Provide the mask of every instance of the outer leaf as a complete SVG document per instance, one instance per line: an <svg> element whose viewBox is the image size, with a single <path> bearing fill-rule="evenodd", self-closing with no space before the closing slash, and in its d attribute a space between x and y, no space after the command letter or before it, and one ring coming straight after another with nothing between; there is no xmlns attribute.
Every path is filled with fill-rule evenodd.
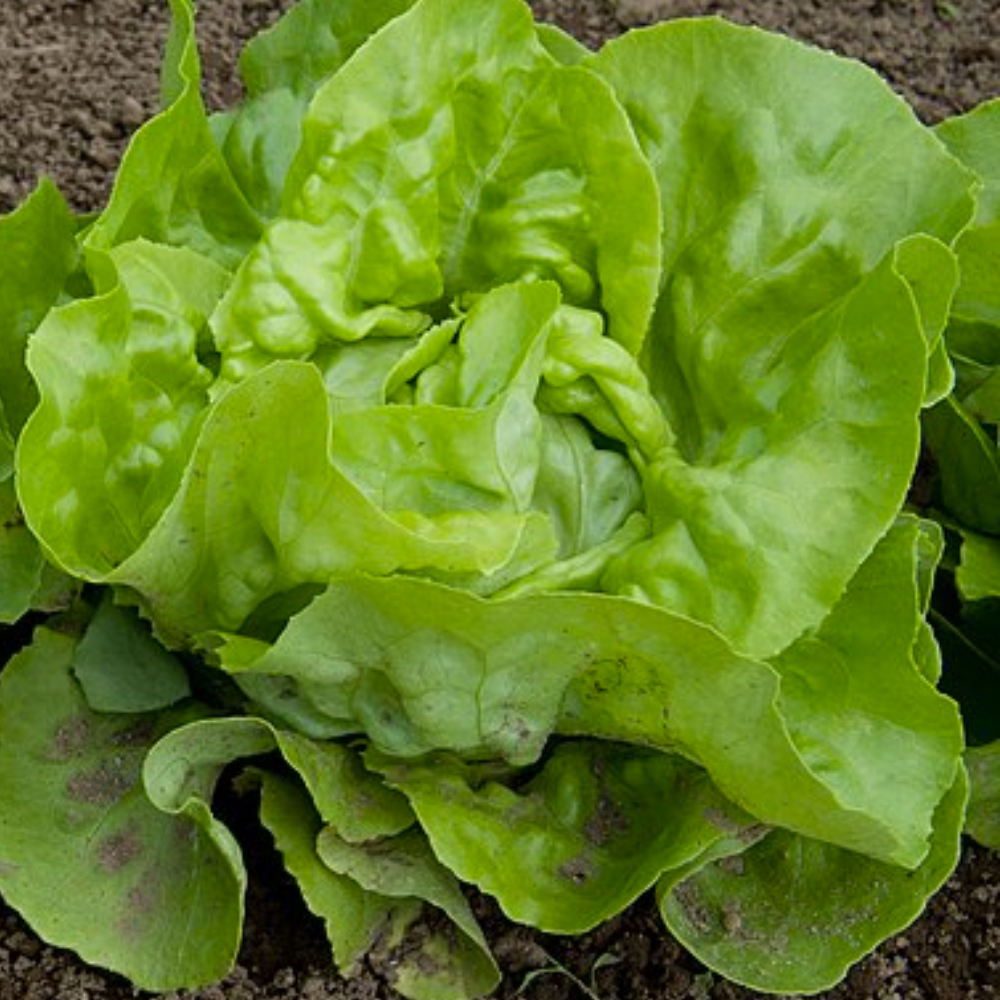
<svg viewBox="0 0 1000 1000"><path fill-rule="evenodd" d="M540 772L515 790L497 781L479 779L475 769L453 758L433 757L415 764L373 760L392 784L407 794L436 853L459 877L496 897L510 918L552 933L581 933L624 909L665 871L688 863L722 838L741 832L752 840L753 821L725 800L701 771L677 757L595 741L558 744Z"/></svg>
<svg viewBox="0 0 1000 1000"><path fill-rule="evenodd" d="M75 221L56 187L44 180L18 210L0 220L0 435L0 622L16 622L28 609L58 607L67 588L53 579L37 542L24 523L13 484L13 456L16 439L39 396L25 363L26 341L55 302L76 261Z"/></svg>
<svg viewBox="0 0 1000 1000"><path fill-rule="evenodd" d="M900 242L895 251L895 267L908 285L913 298L928 347L928 372L924 406L930 406L944 398L954 386L954 372L948 357L943 334L948 321L954 294L959 282L958 262L954 253L939 241L924 235L916 235Z"/></svg>
<svg viewBox="0 0 1000 1000"><path fill-rule="evenodd" d="M0 623L13 623L38 603L37 598L46 564L36 539L24 523L13 485L12 477L0 478ZM0 463L9 460L13 450L4 432L4 428L0 427Z"/></svg>
<svg viewBox="0 0 1000 1000"><path fill-rule="evenodd" d="M347 843L361 844L401 834L415 823L415 818L405 798L365 768L359 755L341 744L309 740L294 733L278 730L277 737L279 746L284 757L303 779L319 816L330 832Z"/></svg>
<svg viewBox="0 0 1000 1000"><path fill-rule="evenodd" d="M144 783L152 801L167 812L193 814L206 828L224 830L212 816L208 803L218 772L229 762L279 749L307 784L308 798L287 780L261 774L264 817L310 905L325 920L338 963L347 970L364 955L371 961L384 962L398 991L417 1000L457 1000L489 991L499 979L494 962L455 879L431 854L421 833L412 828L413 818L404 800L359 765L345 769L350 752L341 746L313 744L252 717L200 720L166 734L150 751L144 767ZM424 902L444 912L455 927L442 933L425 924ZM319 832L320 818L315 807L332 816L334 824ZM361 785L352 788L347 781L348 775L362 778ZM353 843L337 835L340 829L353 838L368 837ZM352 810L367 797L360 814Z"/></svg>
<svg viewBox="0 0 1000 1000"><path fill-rule="evenodd" d="M119 168L109 204L87 235L87 245L105 249L140 237L197 251L225 266L234 266L243 258L260 234L260 222L241 192L213 138L200 94L200 73L191 0L169 0L173 19L163 70L164 111L145 124L133 138Z"/></svg>
<svg viewBox="0 0 1000 1000"><path fill-rule="evenodd" d="M307 794L296 783L269 772L261 772L261 820L272 834L288 871L294 877L311 912L323 919L337 966L349 976L361 961L374 950L380 938L394 922L395 901L364 890L355 880L330 869L318 856L316 842L322 828L322 822Z"/></svg>
<svg viewBox="0 0 1000 1000"><path fill-rule="evenodd" d="M648 486L655 540L626 562L608 583L712 622L746 651L767 656L822 618L902 504L916 455L916 419L926 386L926 341L916 335L913 292L892 251L898 240L923 232L948 244L972 215L972 177L917 124L908 108L868 69L773 35L707 20L673 22L611 42L587 64L607 78L632 118L644 150L656 169L662 202L664 280L644 359L656 395L678 437L678 450L653 469Z"/></svg>
<svg viewBox="0 0 1000 1000"><path fill-rule="evenodd" d="M433 854L422 831L414 828L394 838L354 845L343 840L328 828L320 833L317 844L318 854L328 867L351 878L369 892L403 902L394 909L397 922L395 947L385 958L393 988L414 1000L464 1000L468 997L484 995L499 984L500 975L480 929L454 875ZM445 927L436 926L425 908L406 918L406 905L409 899L424 901L449 920ZM375 955L377 968L382 957Z"/></svg>
<svg viewBox="0 0 1000 1000"><path fill-rule="evenodd" d="M207 317L228 279L227 273L196 252L140 242L119 247L108 257L94 253L90 260L101 294L74 302L50 314L30 343L29 364L43 398L18 441L18 489L29 526L65 568L86 579L99 580L136 548L175 494L204 412L211 375L198 358L198 341Z"/></svg>
<svg viewBox="0 0 1000 1000"><path fill-rule="evenodd" d="M991 225L1000 220L1000 170L997 157L1000 152L1000 99L984 102L967 114L950 118L935 127L935 134L960 160L972 169L983 182L983 186L977 197L976 227Z"/></svg>
<svg viewBox="0 0 1000 1000"><path fill-rule="evenodd" d="M912 822L908 838L913 843L926 842L934 809L953 784L963 745L962 723L957 707L943 699L930 679L925 679L912 655L923 613L923 596L918 589L918 565L926 527L912 517L905 517L889 532L862 567L839 603L819 628L801 638L772 662L782 677L780 704L792 737L811 770L834 789L841 804L894 819L899 829Z"/></svg>
<svg viewBox="0 0 1000 1000"><path fill-rule="evenodd" d="M27 339L55 302L76 261L75 221L59 191L50 181L43 180L33 194L13 213L0 220L0 394L0 405L14 440L37 401L37 393L24 362Z"/></svg>
<svg viewBox="0 0 1000 1000"><path fill-rule="evenodd" d="M837 984L850 966L885 939L909 925L952 872L960 855L960 833L968 783L962 772L937 811L931 852L916 871L891 866L782 831L775 831L744 853L711 863L682 881L667 877L659 888L661 911L671 932L707 966L734 981L768 993L815 993Z"/></svg>
<svg viewBox="0 0 1000 1000"><path fill-rule="evenodd" d="M7 665L0 680L0 793L0 890L45 940L78 951L86 961L113 969L145 989L162 990L212 983L226 974L233 963L240 936L244 874L235 845L222 831L192 814L166 816L151 805L141 790L140 772L147 749L165 730L183 720L184 714L137 715L98 714L89 709L70 673L75 644L73 637L41 628L32 644Z"/></svg>
<svg viewBox="0 0 1000 1000"><path fill-rule="evenodd" d="M588 48L579 42L571 35L554 24L539 23L537 29L539 39L549 53L561 63L565 65L577 65L585 61L590 52Z"/></svg>
<svg viewBox="0 0 1000 1000"><path fill-rule="evenodd" d="M240 69L249 97L253 98L267 92L287 90L307 102L320 83L339 69L357 48L388 23L413 5L414 0L301 0L270 29L259 34L247 44L240 57Z"/></svg>
<svg viewBox="0 0 1000 1000"><path fill-rule="evenodd" d="M240 677L275 677L341 732L364 732L378 750L407 757L448 749L467 757L502 757L519 766L534 763L553 731L635 743L680 752L703 765L721 791L762 820L904 864L916 864L926 851L927 812L941 795L941 771L953 773L961 740L953 705L930 694L922 674L913 667L911 648L917 640L913 593L917 583L910 563L908 618L900 639L906 666L892 666L907 694L930 713L908 732L921 752L907 754L905 783L912 784L914 810L887 809L876 794L842 801L840 783L853 771L864 775L872 748L900 723L874 720L872 742L838 744L840 776L812 770L789 731L780 703L779 672L765 664L735 654L714 631L655 608L611 596L552 594L490 602L450 588L415 579L341 577L291 621L274 645L224 635L216 652L222 667ZM817 697L836 699L839 691L820 689ZM871 779L884 772L883 759Z"/></svg>
<svg viewBox="0 0 1000 1000"><path fill-rule="evenodd" d="M83 690L88 705L95 711L123 713L156 711L167 708L192 695L184 666L152 638L146 625L140 621L133 610L116 606L109 593L98 607L73 655L73 671Z"/></svg>

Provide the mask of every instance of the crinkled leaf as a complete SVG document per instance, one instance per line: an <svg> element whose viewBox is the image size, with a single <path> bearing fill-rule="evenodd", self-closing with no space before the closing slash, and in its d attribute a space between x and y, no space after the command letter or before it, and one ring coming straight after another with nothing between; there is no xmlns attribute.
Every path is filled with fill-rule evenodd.
<svg viewBox="0 0 1000 1000"><path fill-rule="evenodd" d="M117 173L110 201L86 236L88 246L106 249L139 237L200 252L224 266L234 266L245 256L260 235L261 223L240 190L212 134L200 93L200 71L191 0L169 0L173 18L162 71L164 110L140 128L131 141Z"/></svg>
<svg viewBox="0 0 1000 1000"><path fill-rule="evenodd" d="M349 577L338 579L291 621L273 645L225 634L215 638L218 661L239 680L257 675L281 679L318 715L343 732L364 732L382 752L408 757L448 749L467 757L500 756L519 766L536 762L553 732L631 742L680 752L703 765L719 788L759 818L881 857L915 865L926 851L927 811L941 794L941 773L953 772L961 743L954 705L933 693L911 654L918 637L913 556L899 584L909 590L896 621L902 662L886 666L903 689L895 696L921 707L919 721L873 718L870 740L829 744L838 754L833 775L812 768L793 738L780 703L780 673L767 664L735 654L716 633L689 620L622 598L554 593L493 602L421 579ZM905 779L914 795L906 807L887 808L873 789L841 801L842 785L856 772L868 775L876 792L886 760L875 748L902 724L912 744ZM815 692L820 706L844 697L838 683L825 683ZM883 635L866 628L863 641L881 644Z"/></svg>
<svg viewBox="0 0 1000 1000"><path fill-rule="evenodd" d="M926 339L920 335L914 291L893 251L896 242L920 231L949 244L971 215L973 178L914 119L910 111L869 69L777 36L709 20L676 21L612 41L587 64L607 78L633 120L640 142L657 172L663 215L663 284L643 359L657 398L677 436L678 448L653 467L646 485L655 538L625 558L609 584L712 622L744 649L761 655L775 652L823 617L902 503L917 453L916 416L927 390Z"/></svg>
<svg viewBox="0 0 1000 1000"><path fill-rule="evenodd" d="M358 844L349 844L328 827L319 834L316 847L320 858L332 870L350 878L368 892L405 904L394 908L396 923L392 941L381 943L372 959L377 970L384 963L395 989L413 1000L458 1000L486 994L499 983L500 976L488 946L456 878L434 855L422 830L414 828L390 838ZM407 920L405 905L411 899L426 904Z"/></svg>
<svg viewBox="0 0 1000 1000"><path fill-rule="evenodd" d="M278 362L241 383L212 407L187 466L177 497L135 553L115 570L110 579L139 590L159 630L180 639L203 630L237 628L264 600L310 583L322 584L337 571L363 569L373 573L434 567L443 572L482 574L505 565L524 533L524 518L516 514L464 512L449 513L439 521L416 517L407 523L381 511L332 463L329 456L330 412L326 393L317 369L302 363Z"/></svg>
<svg viewBox="0 0 1000 1000"><path fill-rule="evenodd" d="M558 744L538 774L513 786L478 776L476 768L452 757L433 757L413 763L372 760L392 785L402 790L409 798L437 856L461 878L496 897L508 917L552 933L580 933L624 909L666 871L688 863L717 841L742 829L750 837L755 822L727 801L712 785L706 774L677 756L593 741Z"/></svg>
<svg viewBox="0 0 1000 1000"><path fill-rule="evenodd" d="M889 865L778 829L744 852L713 861L680 881L668 875L658 889L661 911L670 931L707 966L733 981L770 993L815 993L833 986L843 978L849 967L885 939L909 925L952 872L960 855L962 819L968 784L962 772L937 810L930 854L915 870Z"/></svg>
<svg viewBox="0 0 1000 1000"><path fill-rule="evenodd" d="M273 836L286 868L296 881L310 911L323 920L337 966L346 975L350 975L361 961L375 948L386 929L393 926L396 901L368 892L352 879L330 869L318 856L316 843L323 824L308 794L292 781L270 772L260 772L261 792L261 820ZM412 906L406 906L406 915L412 910Z"/></svg>
<svg viewBox="0 0 1000 1000"><path fill-rule="evenodd" d="M86 579L99 580L138 546L176 492L208 401L209 370L202 364L198 350L206 319L228 280L227 272L194 251L139 241L116 248L109 256L94 253L90 259L101 293L52 311L31 341L27 360L43 398L18 440L18 489L29 526L65 568Z"/></svg>
<svg viewBox="0 0 1000 1000"><path fill-rule="evenodd" d="M241 932L244 873L236 846L224 832L191 811L168 816L152 806L142 791L141 768L148 749L164 732L193 714L189 711L149 715L92 712L71 673L76 641L69 635L41 628L30 646L7 664L0 679L0 796L0 890L46 941L76 950L88 962L113 969L145 989L162 990L213 983L227 973L234 959Z"/></svg>
<svg viewBox="0 0 1000 1000"><path fill-rule="evenodd" d="M447 0L419 5L386 26L317 92L304 124L303 141L288 178L282 217L273 222L243 267L215 322L227 378L237 379L272 356L308 357L333 340L353 341L372 333L411 337L425 328L442 302L526 277L553 278L572 304L605 308L612 336L634 347L642 340L658 277L658 218L655 185L622 112L607 86L590 73L556 65L538 42L529 10L513 0Z"/></svg>

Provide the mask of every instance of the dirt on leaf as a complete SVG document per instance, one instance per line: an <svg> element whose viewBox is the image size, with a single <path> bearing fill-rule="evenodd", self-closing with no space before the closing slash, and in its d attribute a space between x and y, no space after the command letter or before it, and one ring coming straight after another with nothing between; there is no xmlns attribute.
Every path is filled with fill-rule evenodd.
<svg viewBox="0 0 1000 1000"><path fill-rule="evenodd" d="M167 28L166 0L0 0L0 213L12 210L44 174L55 179L76 210L93 210L106 198L127 139L158 106L158 66ZM1000 3L988 0L534 0L535 12L593 47L628 28L670 17L713 14L779 31L868 62L911 102L921 119L932 123L1000 93ZM509 923L489 899L474 897L474 907L506 976L496 1000L581 1000L589 994L607 1000L748 1000L758 994L713 977L665 933L653 900L649 896L590 934L572 938L543 935ZM970 843L957 871L918 922L857 966L841 986L820 996L822 1000L990 1000L1000 997L1000 857ZM234 820L251 872L246 936L237 967L222 984L183 994L186 1000L392 1000L398 995L373 972L346 982L333 972L321 922L309 914L277 859L267 836L237 810ZM73 955L45 945L0 901L0 1000L132 1000L143 996L118 976L86 967ZM226 106L241 93L234 64L241 45L290 6L290 0L200 0L198 5L207 101L214 108ZM68 731L56 743L56 752L73 755L79 734Z"/></svg>

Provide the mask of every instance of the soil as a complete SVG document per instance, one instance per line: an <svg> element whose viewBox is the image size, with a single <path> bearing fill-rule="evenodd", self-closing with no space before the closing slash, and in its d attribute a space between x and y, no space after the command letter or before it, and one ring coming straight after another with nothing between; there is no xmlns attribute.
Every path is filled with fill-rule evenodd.
<svg viewBox="0 0 1000 1000"><path fill-rule="evenodd" d="M166 31L166 0L0 0L0 213L12 209L44 173L54 178L77 210L98 208L107 193L127 136L156 108L160 51ZM1000 93L1000 5L991 0L716 0L535 0L539 18L556 22L592 47L627 28L669 17L711 13L780 31L868 62L908 99L922 120L934 122ZM531 932L508 923L487 899L474 901L506 977L496 1000L594 1000L744 1000L758 995L714 978L666 935L648 897L595 932L578 938L558 938ZM821 996L831 1000L989 1000L1000 997L1000 857L969 842L959 869L919 921L856 967L842 986ZM281 869L266 836L247 821L238 823L252 873L246 938L237 968L221 985L182 994L188 1000L391 1000L397 995L372 972L346 982L333 972L321 926L306 910ZM123 1000L142 996L117 976L85 967L72 954L45 946L0 900L0 1000ZM290 6L290 0L201 0L199 17L208 103L224 107L240 94L234 64L241 44Z"/></svg>

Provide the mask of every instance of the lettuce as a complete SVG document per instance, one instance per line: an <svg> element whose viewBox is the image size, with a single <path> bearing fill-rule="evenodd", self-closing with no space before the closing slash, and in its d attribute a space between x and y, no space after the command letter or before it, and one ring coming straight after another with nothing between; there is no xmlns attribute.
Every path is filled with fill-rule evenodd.
<svg viewBox="0 0 1000 1000"><path fill-rule="evenodd" d="M174 23L164 62L164 109L135 135L103 213L77 222L48 184L0 226L0 249L19 261L14 283L0 285L5 529L0 542L0 610L13 622L29 610L52 612L0 676L0 891L46 937L157 991L192 986L222 977L238 945L245 871L233 836L211 810L220 775L235 765L309 905L326 923L336 964L347 973L365 961L411 998L464 998L491 991L499 975L461 886L489 892L512 919L562 934L587 930L654 890L668 928L715 970L760 990L815 992L916 915L956 864L966 795L962 717L938 686L942 661L927 619L942 530L904 510L926 420L950 406L953 295L984 208L976 177L866 68L783 38L713 20L680 21L623 37L594 54L535 22L521 0L303 1L243 54L246 101L219 117L204 112L190 0L171 0Z"/></svg>

